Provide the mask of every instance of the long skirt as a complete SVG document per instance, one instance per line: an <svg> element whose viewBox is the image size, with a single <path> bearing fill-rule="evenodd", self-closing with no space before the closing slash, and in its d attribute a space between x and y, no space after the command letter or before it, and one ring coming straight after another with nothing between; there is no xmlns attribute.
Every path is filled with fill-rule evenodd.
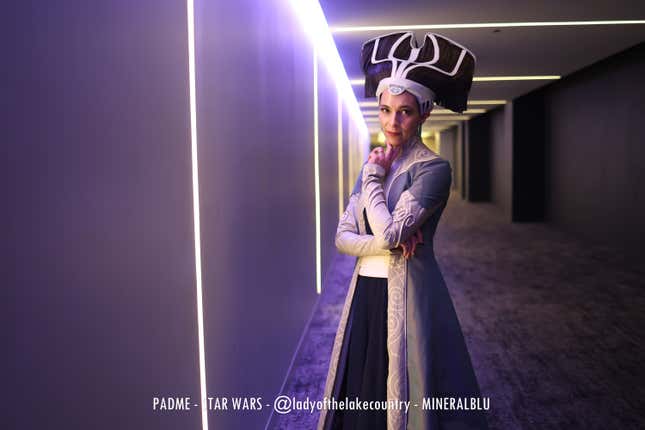
<svg viewBox="0 0 645 430"><path fill-rule="evenodd" d="M338 401L355 400L358 396L359 402L370 401L386 402L386 388L388 369L387 338L387 278L364 277L359 275L357 281L349 315L351 322L345 371ZM387 430L387 409L376 408L375 410L335 410L333 426L333 430Z"/></svg>

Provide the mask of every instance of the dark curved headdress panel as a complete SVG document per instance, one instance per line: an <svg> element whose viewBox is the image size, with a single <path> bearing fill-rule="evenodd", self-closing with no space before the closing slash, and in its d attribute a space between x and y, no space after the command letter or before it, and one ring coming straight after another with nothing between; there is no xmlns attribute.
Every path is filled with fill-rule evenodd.
<svg viewBox="0 0 645 430"><path fill-rule="evenodd" d="M362 45L361 58L362 68L365 75L365 97L374 97L380 81L388 77L398 77L412 80L432 90L436 96L435 103L456 112L463 112L467 107L467 101L473 78L476 58L468 49L445 37L434 33L426 33L422 46L418 48L412 32L398 32L377 37L366 42Z"/></svg>

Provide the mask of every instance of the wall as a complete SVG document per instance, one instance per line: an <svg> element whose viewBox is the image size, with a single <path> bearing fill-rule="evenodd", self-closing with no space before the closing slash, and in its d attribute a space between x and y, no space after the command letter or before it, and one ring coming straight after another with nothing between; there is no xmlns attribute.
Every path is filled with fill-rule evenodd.
<svg viewBox="0 0 645 430"><path fill-rule="evenodd" d="M548 88L545 100L549 172L547 178L547 218L555 225L580 235L590 240L618 247L635 256L639 255L645 235L645 196L641 186L645 181L645 134L641 122L645 115L645 86L641 78L645 75L645 47L644 43L574 74Z"/></svg>
<svg viewBox="0 0 645 430"><path fill-rule="evenodd" d="M513 105L511 101L506 104L486 114L489 118L490 123L491 163L491 201L497 205L510 222L512 218L512 149L512 118Z"/></svg>
<svg viewBox="0 0 645 430"><path fill-rule="evenodd" d="M469 201L490 201L491 197L491 139L489 115L479 115L468 121L465 128L466 132L465 147L466 160L465 181L467 190L466 197Z"/></svg>
<svg viewBox="0 0 645 430"><path fill-rule="evenodd" d="M68 1L64 7L54 2L16 2L8 12L13 31L3 98L12 108L6 113L3 166L8 200L3 248L5 303L10 331L8 392L10 428L174 429L199 427L199 413L153 413L151 397L163 395L196 395L199 391L191 172L185 3L160 0L133 2L116 0L108 2Z"/></svg>
<svg viewBox="0 0 645 430"><path fill-rule="evenodd" d="M334 252L334 237L338 220L338 94L325 65L318 60L316 91L314 87L313 48L287 2L243 0L235 3L204 1L197 2L197 66L200 155L200 174L203 226L202 237L208 392L212 395L262 397L267 404L279 393L301 335L316 303L316 205L314 155L314 90L318 98L318 129L320 180L320 228L321 278L325 275ZM260 411L212 413L209 417L214 428L263 428L272 411L265 407ZM345 129L351 131L353 122L347 121Z"/></svg>
<svg viewBox="0 0 645 430"><path fill-rule="evenodd" d="M462 199L466 197L465 175L466 157L464 149L465 146L464 141L464 127L462 122L460 122L453 128L455 135L455 142L456 168L453 174L453 180L457 183L456 187L459 192Z"/></svg>
<svg viewBox="0 0 645 430"><path fill-rule="evenodd" d="M451 188L454 190L459 190L459 183L460 161L457 146L457 132L455 126L439 132L439 142L440 156L450 162L452 170L452 181Z"/></svg>
<svg viewBox="0 0 645 430"><path fill-rule="evenodd" d="M641 82L645 71L645 43L642 43L525 95L503 106L471 120L468 125L468 168L466 179L477 198L487 194L475 192L473 185L485 170L486 158L490 156L490 198L502 210L509 221L546 221L589 240L621 249L626 255L638 258L645 231L642 221L645 217L645 197L639 186L645 179L645 150L641 144L645 136L639 120L645 116L645 85ZM490 144L490 154L486 153L487 139Z"/></svg>
<svg viewBox="0 0 645 430"><path fill-rule="evenodd" d="M65 7L21 2L11 16L15 39L7 88L9 106L4 173L10 207L2 256L8 265L6 284L11 350L9 370L15 378L6 389L14 395L12 418L19 428L93 428L97 429L202 428L199 407L186 412L153 412L152 396L189 396L199 404L199 380L190 137L186 8L185 2L66 2ZM259 396L268 401L278 393L316 300L316 271L313 97L313 51L286 2L196 2L197 116L206 375L209 396ZM322 274L329 266L338 214L337 94L324 67L319 68L321 230ZM262 411L209 413L210 428L263 428L271 411L265 407ZM344 118L345 165L351 185L366 153L354 126Z"/></svg>
<svg viewBox="0 0 645 430"><path fill-rule="evenodd" d="M518 98L513 101L513 148L512 217L513 221L532 222L544 221L545 209L546 142L545 135L547 126L544 113L544 91L537 90Z"/></svg>

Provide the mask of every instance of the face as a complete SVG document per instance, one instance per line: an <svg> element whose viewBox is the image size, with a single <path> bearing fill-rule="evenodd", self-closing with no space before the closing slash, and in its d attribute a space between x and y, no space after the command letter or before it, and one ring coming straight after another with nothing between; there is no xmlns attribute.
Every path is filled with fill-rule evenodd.
<svg viewBox="0 0 645 430"><path fill-rule="evenodd" d="M430 113L420 115L416 97L406 91L398 95L392 95L387 88L380 96L379 113L379 118L382 129L386 137L386 142L396 147L405 143L417 133L417 127L426 120Z"/></svg>

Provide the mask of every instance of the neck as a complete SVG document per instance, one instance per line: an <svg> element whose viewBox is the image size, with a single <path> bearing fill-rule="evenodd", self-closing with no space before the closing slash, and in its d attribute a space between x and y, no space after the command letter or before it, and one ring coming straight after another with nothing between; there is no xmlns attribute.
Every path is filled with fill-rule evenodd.
<svg viewBox="0 0 645 430"><path fill-rule="evenodd" d="M406 151L414 145L417 139L419 139L419 137L415 135L409 139L409 140L402 144L402 152L404 152Z"/></svg>
<svg viewBox="0 0 645 430"><path fill-rule="evenodd" d="M415 144L417 139L420 139L419 136L414 135L416 136L412 136L409 140L405 142L400 145L400 151L398 155L397 154L396 159L400 159L403 155L409 152L410 148L412 148Z"/></svg>

